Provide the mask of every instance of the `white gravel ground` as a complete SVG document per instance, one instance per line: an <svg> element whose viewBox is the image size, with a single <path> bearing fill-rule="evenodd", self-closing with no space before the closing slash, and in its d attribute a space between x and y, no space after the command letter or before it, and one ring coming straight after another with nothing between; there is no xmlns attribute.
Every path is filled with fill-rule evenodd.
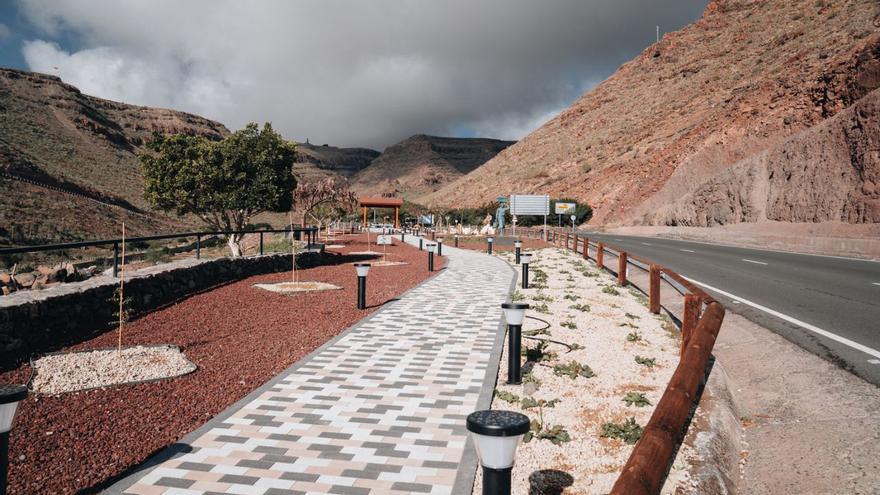
<svg viewBox="0 0 880 495"><path fill-rule="evenodd" d="M532 419L540 419L539 408L522 409L521 403L509 403L497 395L506 391L521 398L530 395L534 400L558 401L555 406L542 408L545 427L562 425L571 441L557 445L546 439L534 439L520 446L513 475L513 493L529 493L529 477L539 470L556 470L568 473L574 481L563 493L594 494L608 493L631 452L632 446L621 440L600 437L603 422L621 423L632 416L641 427L646 424L678 362L678 335L668 318L649 313L644 297L634 289L617 287L614 276L597 269L594 263L583 261L579 255L553 248L533 251L530 273L531 289L523 290L518 276L516 299L529 303L532 308L526 314L548 321L550 335L539 334L535 337L581 345L581 349L570 351L565 346L551 343L546 350L556 354L548 360L535 364L521 385L507 385L506 355L502 356L496 393L491 408L513 410L526 414ZM554 366L573 361L588 365L596 375L592 378L559 376L554 373ZM676 485L687 482L687 463L676 461L663 493L673 493ZM651 404L643 407L629 406L622 400L628 392L642 392ZM526 319L523 333L546 326L540 322ZM654 359L656 364L650 368L635 361L636 355ZM689 447L683 446L677 459L687 459ZM524 338L523 347L535 347L539 342ZM478 473L474 494L481 494L481 477ZM512 263L514 255L502 253L497 256ZM541 271L547 274L547 283L537 283ZM630 333L638 334L639 340L634 342L626 340ZM562 326L564 322L573 322L574 328Z"/></svg>
<svg viewBox="0 0 880 495"><path fill-rule="evenodd" d="M254 284L254 287L273 292L285 294L301 292L332 290L339 290L341 287L331 284L320 282L305 281L303 282L286 282L267 284Z"/></svg>
<svg viewBox="0 0 880 495"><path fill-rule="evenodd" d="M126 383L174 377L194 371L197 367L188 360L179 349L173 346L137 346L123 349L119 352L115 349L75 352L44 356L34 362L35 376L32 383L34 391L45 394L57 394Z"/></svg>

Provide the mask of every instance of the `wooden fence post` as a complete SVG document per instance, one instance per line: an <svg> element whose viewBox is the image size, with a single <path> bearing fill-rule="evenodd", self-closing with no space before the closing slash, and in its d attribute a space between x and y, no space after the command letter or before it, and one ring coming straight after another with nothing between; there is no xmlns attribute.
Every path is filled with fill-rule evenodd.
<svg viewBox="0 0 880 495"><path fill-rule="evenodd" d="M700 318L700 311L702 302L700 297L692 294L686 294L684 301L684 309L682 321L682 338L680 356L684 353Z"/></svg>
<svg viewBox="0 0 880 495"><path fill-rule="evenodd" d="M589 258L588 249L589 251L589 240L586 236L584 239L583 252L583 256L584 260L588 260Z"/></svg>
<svg viewBox="0 0 880 495"><path fill-rule="evenodd" d="M596 261L598 269L602 269L604 266L604 246L602 242L598 242L597 247Z"/></svg>
<svg viewBox="0 0 880 495"><path fill-rule="evenodd" d="M627 283L626 273L627 271L627 252L618 252L618 286L625 286Z"/></svg>
<svg viewBox="0 0 880 495"><path fill-rule="evenodd" d="M660 270L658 266L651 263L649 271L649 311L654 314L659 314L661 305L660 302Z"/></svg>
<svg viewBox="0 0 880 495"><path fill-rule="evenodd" d="M569 248L570 235L567 231L565 237L565 249L568 250Z"/></svg>

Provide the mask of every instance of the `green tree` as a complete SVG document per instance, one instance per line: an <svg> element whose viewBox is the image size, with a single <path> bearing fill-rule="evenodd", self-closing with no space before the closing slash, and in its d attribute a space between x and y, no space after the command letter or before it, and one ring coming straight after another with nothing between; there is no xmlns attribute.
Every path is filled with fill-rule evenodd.
<svg viewBox="0 0 880 495"><path fill-rule="evenodd" d="M245 229L254 215L266 211L288 211L292 204L292 192L296 185L292 170L295 159L295 144L284 140L267 122L261 130L256 123L251 124L220 141L212 141L200 136L179 135L165 136L156 133L148 144L149 152L140 155L145 184L145 196L155 208L165 211L173 211L178 215L194 214L212 228L222 231L239 231ZM227 234L227 241L233 257L240 256L242 234Z"/></svg>

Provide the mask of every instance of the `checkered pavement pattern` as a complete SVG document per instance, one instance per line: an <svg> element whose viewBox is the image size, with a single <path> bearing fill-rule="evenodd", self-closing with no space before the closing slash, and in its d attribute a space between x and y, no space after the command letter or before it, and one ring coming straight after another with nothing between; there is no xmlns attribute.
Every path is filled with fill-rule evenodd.
<svg viewBox="0 0 880 495"><path fill-rule="evenodd" d="M161 463L122 492L134 495L246 494L251 495L338 494L451 493L466 445L465 415L475 410L489 369L492 353L502 316L500 306L508 296L513 273L505 263L476 252L446 248L447 268L437 276L402 296L294 368L251 401L191 442L192 451ZM418 243L412 235L408 241Z"/></svg>

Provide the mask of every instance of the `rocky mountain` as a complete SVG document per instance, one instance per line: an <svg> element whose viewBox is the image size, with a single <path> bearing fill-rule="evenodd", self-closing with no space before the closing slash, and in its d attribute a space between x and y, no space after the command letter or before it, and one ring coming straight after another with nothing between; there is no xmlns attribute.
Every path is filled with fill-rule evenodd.
<svg viewBox="0 0 880 495"><path fill-rule="evenodd" d="M136 155L154 132L196 134L219 140L230 132L221 124L195 115L172 110L137 106L105 100L83 94L76 88L50 75L0 68L0 214L0 244L34 243L117 236L122 220L133 235L171 231L185 225L188 221L150 211L142 195L142 177Z"/></svg>
<svg viewBox="0 0 880 495"><path fill-rule="evenodd" d="M308 180L321 178L333 175L348 178L367 167L376 158L382 153L368 148L339 148L325 144L320 146L307 143L297 143L297 162L294 167L298 178Z"/></svg>
<svg viewBox="0 0 880 495"><path fill-rule="evenodd" d="M360 193L369 194L395 193L407 199L419 202L422 196L435 191L452 181L474 170L515 142L481 138L454 138L423 135L415 135L388 148L366 168L353 177L353 188Z"/></svg>
<svg viewBox="0 0 880 495"><path fill-rule="evenodd" d="M478 205L509 193L547 193L559 197L578 197L594 206L593 224L717 226L746 222L827 222L869 224L880 222L880 112L880 4L875 0L796 0L777 2L750 0L721 0L710 2L700 20L678 31L664 36L565 111L470 174L444 186L425 200L450 205Z"/></svg>

